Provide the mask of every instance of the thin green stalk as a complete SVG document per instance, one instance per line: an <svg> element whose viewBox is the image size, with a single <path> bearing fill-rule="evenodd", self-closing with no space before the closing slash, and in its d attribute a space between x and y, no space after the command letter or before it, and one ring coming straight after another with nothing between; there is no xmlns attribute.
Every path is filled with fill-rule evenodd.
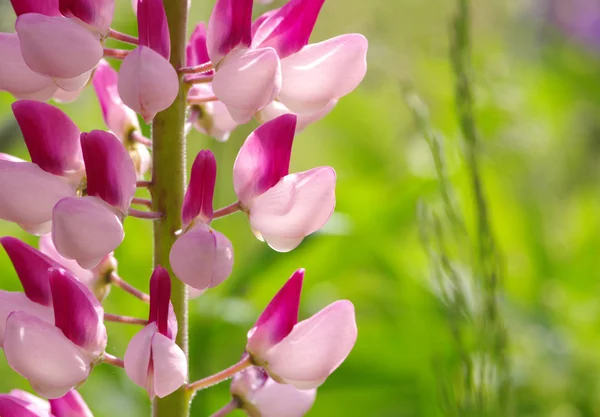
<svg viewBox="0 0 600 417"><path fill-rule="evenodd" d="M181 74L179 80L180 85L179 94L173 104L154 118L152 126L153 160L153 172L151 190L154 205L153 210L165 214L162 219L154 222L154 264L164 266L172 276L172 303L178 322L179 331L175 342L188 354L188 300L186 286L175 277L169 263L169 252L176 239L175 232L181 229L181 210L184 194L186 172L184 123L185 119L187 90ZM185 54L188 0L163 0L170 32L171 48L170 63L177 69L184 66ZM189 417L190 394L183 387L163 399L156 398L153 403L153 417Z"/></svg>
<svg viewBox="0 0 600 417"><path fill-rule="evenodd" d="M453 23L451 57L456 80L455 93L459 122L465 144L465 157L475 201L477 244L477 261L476 270L483 280L484 298L484 309L480 332L483 353L491 355L498 377L498 384L494 400L498 415L506 416L510 414L510 393L511 387L509 366L507 356L507 339L506 330L499 309L501 265L500 256L492 229L478 160L480 141L474 115L474 102L471 77L472 72L471 59L471 0L458 0L458 11Z"/></svg>

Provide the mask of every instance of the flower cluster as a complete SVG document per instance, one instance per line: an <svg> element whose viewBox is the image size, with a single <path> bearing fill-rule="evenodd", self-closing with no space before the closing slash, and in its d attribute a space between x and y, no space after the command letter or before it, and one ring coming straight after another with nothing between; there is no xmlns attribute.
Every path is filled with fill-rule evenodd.
<svg viewBox="0 0 600 417"><path fill-rule="evenodd" d="M0 88L19 99L11 107L30 155L30 162L0 153L0 217L39 237L39 250L11 236L0 239L23 287L23 292L0 291L0 345L10 366L29 381L33 390L50 402L21 391L0 395L0 415L20 417L91 417L91 412L75 390L87 380L95 366L104 363L124 368L129 379L146 390L150 398L163 398L182 388L191 393L232 377L231 402L218 415L239 407L252 417L301 417L312 407L317 389L349 354L357 338L354 307L348 300L336 301L304 321L298 321L304 270L296 271L269 303L248 334L241 360L230 368L198 381L188 383L188 360L181 346L177 317L171 297L172 279L181 280L195 297L225 281L234 268L233 245L226 236L212 227L213 221L243 211L255 236L276 251L287 252L299 246L305 237L321 229L335 210L336 173L332 167L318 167L302 172L289 172L295 134L331 111L341 97L355 89L366 73L367 40L359 34L347 34L315 44L308 43L324 0L292 0L252 21L253 0L217 0L207 26L199 22L187 44L186 66L178 67L171 62L171 38L163 0L138 0L133 2L138 24L138 38L111 29L115 0L11 0L17 19L14 33L0 33ZM124 223L130 217L159 221L174 220L162 212L153 190L153 180L145 179L151 167L151 139L144 138L138 117L148 123L180 97L188 105L187 128L192 126L224 142L236 126L254 118L261 124L240 147L233 168L233 188L238 200L216 211L213 206L218 164L212 151L203 150L196 156L176 224L182 227L173 231L167 266L157 265L149 279L149 295L135 288L118 276L115 252L125 238ZM93 84L108 130L83 131L62 111L44 101L73 101L88 84ZM105 313L102 303L113 285L149 304L147 320ZM107 336L105 320L144 326L131 340L122 360L106 352ZM133 50L105 48L109 37L135 46ZM104 58L122 60L118 73ZM153 199L135 197L147 187Z"/></svg>

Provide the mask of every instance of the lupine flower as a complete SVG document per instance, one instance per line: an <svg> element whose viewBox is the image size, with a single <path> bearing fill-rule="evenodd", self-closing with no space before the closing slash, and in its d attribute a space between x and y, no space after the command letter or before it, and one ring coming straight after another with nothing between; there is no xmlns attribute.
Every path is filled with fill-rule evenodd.
<svg viewBox="0 0 600 417"><path fill-rule="evenodd" d="M246 0L242 5L236 4L235 13L231 0L218 0L209 21L208 34L208 49L211 60L217 69L212 84L216 96L226 105L234 119L240 123L246 123L257 112L263 109L275 99L290 113L306 115L306 122L318 120L334 106L336 101L356 88L366 73L367 40L360 34L343 35L319 43L307 45L324 0L291 0L280 9L267 12L251 25L252 1ZM270 109L261 119L268 120L274 109Z"/></svg>
<svg viewBox="0 0 600 417"><path fill-rule="evenodd" d="M254 326L249 332L246 350L250 355L254 364L263 367L269 376L278 382L292 385L300 389L310 389L318 387L346 358L355 344L357 333L353 304L345 300L334 302L306 320L298 322L298 311L304 271L300 270L295 273L275 296L263 312Z"/></svg>
<svg viewBox="0 0 600 417"><path fill-rule="evenodd" d="M124 238L123 221L128 212L136 187L136 175L132 160L121 142L111 133L97 130L80 135L87 176L87 196L82 198L72 197L63 198L54 206L52 220L52 238L57 251L67 259L74 259L82 267L88 269L95 267L105 257L118 247Z"/></svg>
<svg viewBox="0 0 600 417"><path fill-rule="evenodd" d="M24 311L43 320L48 323L53 324L54 320L52 306L52 297L49 278L49 268L59 266L46 256L30 246L13 237L2 237L0 243L7 253L13 265L25 292L16 292L0 291L0 348L4 343L5 326L7 317L14 311Z"/></svg>
<svg viewBox="0 0 600 417"><path fill-rule="evenodd" d="M0 394L0 416L15 417L58 417L50 414L50 406L48 402L40 398L21 390L14 390L7 394Z"/></svg>
<svg viewBox="0 0 600 417"><path fill-rule="evenodd" d="M237 125L231 116L224 103L220 101L213 101L214 93L210 81L205 83L194 85L190 90L188 94L188 101L192 106L189 122L197 129L203 133L211 136L220 141L226 141L231 133ZM190 38L186 48L186 66L192 66L201 65L210 61L206 43L206 29L204 23L200 22L196 27ZM196 75L187 75L185 80L201 79L214 75L214 71L210 71L205 73Z"/></svg>
<svg viewBox="0 0 600 417"><path fill-rule="evenodd" d="M13 104L13 111L22 131L25 142L31 154L32 162L28 162L6 155L0 155L0 218L17 223L27 231L34 234L44 234L49 232L52 216L52 208L62 198L75 195L79 181L83 174L83 165L79 140L79 130L63 112L47 104L33 101L18 101Z"/></svg>
<svg viewBox="0 0 600 417"><path fill-rule="evenodd" d="M296 115L283 115L261 126L252 133L241 148L234 164L233 175L234 188L241 204L248 215L251 226L259 238L267 242L273 249L283 252L289 251L298 246L304 237L318 230L327 222L335 207L335 171L330 167L321 167L298 173L289 174L289 165L296 124Z"/></svg>
<svg viewBox="0 0 600 417"><path fill-rule="evenodd" d="M45 255L72 274L76 278L91 290L100 301L108 296L111 287L109 281L109 274L116 269L117 261L112 252L103 258L97 266L91 269L84 269L74 260L68 259L59 254L53 243L51 233L40 237L39 242L39 249L41 253Z"/></svg>
<svg viewBox="0 0 600 417"><path fill-rule="evenodd" d="M28 379L33 388L38 394L48 398L59 398L86 380L93 366L101 359L107 342L106 329L103 323L104 312L101 305L86 287L61 269L50 269L50 283L54 312L54 326L25 311L14 311L7 317L4 345L4 349L8 364L18 373Z"/></svg>
<svg viewBox="0 0 600 417"><path fill-rule="evenodd" d="M200 152L196 158L192 167L189 186L186 192L182 209L182 221L185 232L180 236L173 246L170 253L170 262L174 272L178 278L188 285L199 290L203 290L216 286L225 280L231 274L233 263L233 248L231 242L222 234L208 226L213 218L213 200L216 177L216 161L211 151L205 150Z"/></svg>
<svg viewBox="0 0 600 417"><path fill-rule="evenodd" d="M56 4L41 2L31 2L27 0L13 0L13 6L18 16L15 26L24 60L33 71L50 77L58 87L68 91L78 90L87 83L92 71L103 56L102 40L107 34L114 13L114 0L97 1L85 0L62 0Z"/></svg>
<svg viewBox="0 0 600 417"><path fill-rule="evenodd" d="M171 324L169 319L170 307L171 283L168 272L163 267L157 267L152 275L150 283L150 305L149 324L141 331L132 338L124 357L125 371L134 383L145 388L152 399L156 396L161 398L170 394L182 386L187 377L187 360L185 354L175 342L176 332Z"/></svg>
<svg viewBox="0 0 600 417"><path fill-rule="evenodd" d="M162 0L139 0L137 9L139 40L139 46L129 53L122 63L119 74L118 87L119 94L124 103L141 115L147 122L154 118L155 114L167 108L174 102L179 90L179 79L175 70L169 62L170 52L170 40L166 16Z"/></svg>
<svg viewBox="0 0 600 417"><path fill-rule="evenodd" d="M62 397L56 399L52 399L49 401L51 408L51 412L54 417L93 417L93 415L89 408L79 393L75 390L71 390Z"/></svg>
<svg viewBox="0 0 600 417"><path fill-rule="evenodd" d="M300 390L291 385L276 383L262 368L253 366L235 375L232 380L231 387L231 392L233 396L250 417L302 417L311 409L316 397L316 389Z"/></svg>
<svg viewBox="0 0 600 417"><path fill-rule="evenodd" d="M251 36L252 0L217 0L208 24L207 37L208 54L216 70L212 85L215 94L227 107L233 119L240 124L249 122L254 114L272 101L277 95L281 88L281 66L276 51L270 47L251 48Z"/></svg>

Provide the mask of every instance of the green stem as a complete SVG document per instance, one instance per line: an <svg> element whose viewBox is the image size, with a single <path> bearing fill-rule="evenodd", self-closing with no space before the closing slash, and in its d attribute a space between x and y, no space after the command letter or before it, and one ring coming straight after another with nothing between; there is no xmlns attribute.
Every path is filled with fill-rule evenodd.
<svg viewBox="0 0 600 417"><path fill-rule="evenodd" d="M180 74L179 80L180 86L179 94L173 104L165 110L157 114L153 121L152 128L153 158L153 177L150 189L154 205L153 210L164 214L163 218L154 222L154 264L164 266L172 276L172 303L178 322L179 329L176 342L188 356L188 303L186 286L175 277L169 263L169 252L176 239L175 232L181 229L181 208L183 200L186 174L184 125L185 119L187 89ZM170 32L171 48L170 62L176 70L184 66L185 54L188 0L163 0ZM190 394L183 387L166 397L154 399L152 416L157 417L189 417Z"/></svg>

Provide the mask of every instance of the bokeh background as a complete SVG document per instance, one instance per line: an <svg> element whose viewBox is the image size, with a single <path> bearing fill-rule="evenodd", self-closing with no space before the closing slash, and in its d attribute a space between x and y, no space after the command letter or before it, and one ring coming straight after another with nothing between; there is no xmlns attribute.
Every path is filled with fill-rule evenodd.
<svg viewBox="0 0 600 417"><path fill-rule="evenodd" d="M444 415L440 403L448 368L459 366L446 307L420 238L417 208L420 201L435 209L439 206L440 194L431 154L402 97L402 87L411 86L428 106L432 125L443 135L449 173L467 222L472 223L471 191L466 177L453 97L454 79L449 58L449 22L456 9L455 0L327 0L313 36L314 42L347 32L365 33L370 42L368 74L362 85L328 116L296 137L292 159L293 171L331 164L338 174L336 214L323 231L308 238L296 251L280 255L255 239L241 213L214 222L214 227L229 236L235 247L234 273L225 283L191 302L191 379L197 379L229 366L240 357L248 330L264 306L296 268L307 268L301 315L306 317L338 298L352 299L356 308L360 336L352 354L318 391L317 402L308 416L435 417ZM600 414L600 0L473 0L474 77L477 121L483 140L480 163L494 231L504 260L502 311L509 335L509 355L514 385L512 403L517 416L586 417ZM80 390L97 417L148 417L150 405L146 394L117 369L101 364ZM146 290L151 270L151 226L145 220L127 219L125 241L116 252L121 277ZM255 125L240 127L227 143L219 143L195 131L189 135L189 161L202 148L213 149L219 164L216 208L234 202L230 171L238 148ZM28 157L10 108L13 97L0 92L0 151ZM94 91L88 88L77 102L61 106L84 131L104 126ZM208 416L228 401L228 383L198 394L193 404L193 417ZM115 288L104 304L107 312L145 317L146 307ZM108 352L122 356L135 328L110 323ZM16 387L28 389L27 382L12 371L0 354L0 393ZM119 0L114 28L135 34L135 21L128 0ZM5 253L0 253L0 289L19 290L19 283ZM209 16L213 0L192 0L190 25ZM0 0L0 30L12 32L14 19L8 0ZM0 234L17 236L34 245L37 241L12 224L1 222ZM470 279L468 263L455 265ZM256 5L257 15L268 7Z"/></svg>

